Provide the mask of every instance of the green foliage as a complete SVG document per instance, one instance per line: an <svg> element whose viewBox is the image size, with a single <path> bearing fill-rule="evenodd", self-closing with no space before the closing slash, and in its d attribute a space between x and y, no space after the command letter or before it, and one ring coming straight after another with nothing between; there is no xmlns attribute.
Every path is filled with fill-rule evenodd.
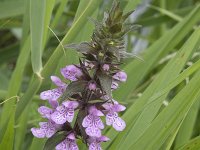
<svg viewBox="0 0 200 150"><path fill-rule="evenodd" d="M200 149L199 127L200 73L200 53L199 49L200 45L200 30L198 26L200 19L200 5L198 1L184 0L169 1L165 0L152 0L147 7L143 4L144 0L120 0L122 9L126 12L141 9L137 6L140 4L145 7L144 11L136 18L134 22L130 19L125 22L127 26L121 27L126 16L123 16L119 10L116 19L112 20L107 19L103 22L109 25L108 31L113 33L113 36L118 37L120 33L128 31L135 27L133 24L139 24L143 26L135 32L130 31L126 36L127 49L123 49L123 55L130 53L136 46L132 39L143 40L142 45L146 42L148 43L147 48L136 54L145 61L142 61L136 58L130 58L124 61L123 68L128 74L128 81L120 85L120 89L114 92L114 98L127 106L127 110L122 114L122 118L126 121L127 125L125 131L118 133L109 127L104 134L112 140L103 144L103 149L116 150L126 149L135 150L196 150ZM79 53L70 48L76 49L81 52L86 49L92 52L93 48L91 43L82 42L95 37L91 35L94 28L93 20L101 20L103 17L103 11L111 9L112 0L107 1L99 0L5 0L0 2L0 113L0 149L13 150L21 150L25 149L29 150L52 149L58 142L49 140L45 146L46 139L41 140L33 137L30 131L31 127L36 126L37 122L41 120L37 112L38 105L45 105L45 101L37 100L41 91L51 88L49 81L51 75L59 75L60 68L68 64L74 63L78 62ZM83 89L86 83L75 83L75 86L69 84L64 99L74 92ZM110 77L99 75L99 79L109 95L111 90L106 86L111 82ZM102 25L98 22L94 21L95 25L100 29L94 32L97 34L102 31ZM58 134L58 139L63 138L63 134ZM144 34L146 27L148 32ZM118 10L118 5L114 8ZM107 32L103 31L107 37ZM71 44L81 42L81 44ZM112 49L112 45L108 49ZM135 56L135 52L131 55Z"/></svg>

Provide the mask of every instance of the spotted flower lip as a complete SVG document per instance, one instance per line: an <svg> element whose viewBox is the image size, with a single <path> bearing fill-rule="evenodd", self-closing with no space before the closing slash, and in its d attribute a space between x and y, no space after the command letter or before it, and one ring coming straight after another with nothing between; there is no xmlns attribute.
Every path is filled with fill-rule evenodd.
<svg viewBox="0 0 200 150"><path fill-rule="evenodd" d="M88 139L89 145L89 150L102 150L101 146L101 142L106 142L110 140L109 138L105 136L102 136L98 138L90 137L89 141Z"/></svg>
<svg viewBox="0 0 200 150"><path fill-rule="evenodd" d="M127 79L127 75L124 71L121 71L117 72L117 73L113 75L113 78L122 82L125 82Z"/></svg>
<svg viewBox="0 0 200 150"><path fill-rule="evenodd" d="M89 115L88 115L83 119L82 126L87 129L85 129L86 134L92 137L100 137L101 135L101 129L105 128L104 127L104 125L100 118L100 116L103 116L103 113L97 109L96 108L95 106L91 106L89 109Z"/></svg>
<svg viewBox="0 0 200 150"><path fill-rule="evenodd" d="M71 81L77 81L83 74L81 70L79 68L74 65L69 65L61 69L61 74L67 79Z"/></svg>
<svg viewBox="0 0 200 150"><path fill-rule="evenodd" d="M103 104L103 106L106 110L107 111L106 118L106 124L110 126L111 124L115 130L119 131L123 131L126 126L126 125L125 121L118 116L118 112L124 111L127 108L124 106L117 103L119 102L114 101L114 104L110 103L107 103Z"/></svg>
<svg viewBox="0 0 200 150"><path fill-rule="evenodd" d="M75 110L78 106L79 105L77 101L66 101L62 103L62 105L57 107L54 113L51 114L51 118L55 123L60 124L64 124L66 121L71 122L72 122L72 121L74 117L74 108Z"/></svg>
<svg viewBox="0 0 200 150"><path fill-rule="evenodd" d="M55 132L56 134L56 132L59 128L60 127L53 122L49 120L48 122L41 122L39 123L40 127L41 128L31 128L32 133L35 137L39 138L43 138L45 137L50 138Z"/></svg>
<svg viewBox="0 0 200 150"><path fill-rule="evenodd" d="M78 150L79 149L77 144L76 143L75 139L76 140L74 133L70 133L66 138L65 140L64 140L56 146L56 150Z"/></svg>

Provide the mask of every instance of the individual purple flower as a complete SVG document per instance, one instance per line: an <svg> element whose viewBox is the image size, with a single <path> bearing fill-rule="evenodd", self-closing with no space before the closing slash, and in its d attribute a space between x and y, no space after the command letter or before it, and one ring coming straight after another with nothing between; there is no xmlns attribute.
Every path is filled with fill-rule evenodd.
<svg viewBox="0 0 200 150"><path fill-rule="evenodd" d="M51 76L51 79L54 84L58 86L57 88L50 90L44 91L40 93L40 98L43 100L48 100L52 107L55 108L59 105L58 104L57 99L62 95L65 90L67 86L67 84L66 84L60 80L61 79L56 76Z"/></svg>
<svg viewBox="0 0 200 150"><path fill-rule="evenodd" d="M95 91L97 87L96 84L96 83L91 82L91 84L90 82L88 86L89 90L94 91Z"/></svg>
<svg viewBox="0 0 200 150"><path fill-rule="evenodd" d="M76 139L74 135L74 133L70 133L66 138L66 139L62 141L62 142L57 145L55 149L58 150L78 150L79 149L76 143Z"/></svg>
<svg viewBox="0 0 200 150"><path fill-rule="evenodd" d="M117 72L117 73L113 75L113 78L122 82L125 82L127 79L127 74L125 72L121 71Z"/></svg>
<svg viewBox="0 0 200 150"><path fill-rule="evenodd" d="M69 65L61 69L61 74L67 79L73 81L77 81L83 74L81 70L77 67L74 65Z"/></svg>
<svg viewBox="0 0 200 150"><path fill-rule="evenodd" d="M108 71L110 68L111 67L107 64L104 64L102 67L104 71Z"/></svg>
<svg viewBox="0 0 200 150"><path fill-rule="evenodd" d="M40 128L31 128L32 133L35 137L40 138L46 138L44 137L50 138L55 132L56 134L56 132L60 127L60 126L55 124L55 123L50 120L47 122L40 122L39 124Z"/></svg>
<svg viewBox="0 0 200 150"><path fill-rule="evenodd" d="M113 90L117 89L119 85L118 84L117 82L113 81L112 80L111 89Z"/></svg>
<svg viewBox="0 0 200 150"><path fill-rule="evenodd" d="M62 103L62 105L57 107L54 113L51 114L51 118L55 123L60 124L64 124L66 121L71 122L72 122L74 115L74 108L75 110L78 106L79 105L77 101L66 101Z"/></svg>
<svg viewBox="0 0 200 150"><path fill-rule="evenodd" d="M89 150L102 150L101 146L101 142L105 142L111 140L109 138L105 136L102 136L98 138L90 137L88 141L89 145Z"/></svg>
<svg viewBox="0 0 200 150"><path fill-rule="evenodd" d="M123 131L126 126L126 125L125 121L118 116L118 112L124 111L127 108L124 106L117 103L119 102L114 101L114 104L110 103L104 103L103 106L106 110L107 111L106 118L106 124L110 126L111 124L115 130L119 131Z"/></svg>
<svg viewBox="0 0 200 150"><path fill-rule="evenodd" d="M83 120L82 125L85 129L86 127L86 134L92 137L100 137L101 135L101 130L99 130L104 128L104 125L100 118L100 116L104 116L104 114L94 106L91 106L89 109L89 113Z"/></svg>

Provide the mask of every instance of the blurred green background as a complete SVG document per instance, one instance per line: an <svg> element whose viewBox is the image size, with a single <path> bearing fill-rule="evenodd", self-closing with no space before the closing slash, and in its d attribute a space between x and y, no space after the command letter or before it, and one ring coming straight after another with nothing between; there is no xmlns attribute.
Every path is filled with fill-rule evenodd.
<svg viewBox="0 0 200 150"><path fill-rule="evenodd" d="M198 27L200 20L200 7L199 0L120 0L121 6L125 12L136 10L127 21L143 26L139 29L129 33L125 36L127 51L136 54L145 61L134 59L130 59L126 60L122 67L128 74L128 79L127 83L121 85L119 90L114 93L114 98L120 101L128 107L128 110L123 114L123 118L127 121L127 127L125 131L119 134L113 130L108 128L105 132L111 139L111 141L103 145L103 149L118 150L124 149L141 150L156 150L183 149L200 150L200 127L199 120L200 115L199 111L200 89L199 63L200 53L199 48L200 42L200 31ZM60 76L59 69L68 64L76 63L80 55L73 50L64 48L66 44L90 40L94 25L88 18L90 17L99 20L103 18L103 12L110 9L113 0L0 0L0 144L0 149L5 150L22 150L26 149L33 150L38 150L43 149L46 139L37 139L32 136L30 128L37 125L41 118L37 112L38 106L46 103L40 100L38 95L42 91L51 88L50 75L56 75ZM85 145L80 143L80 150L85 149Z"/></svg>

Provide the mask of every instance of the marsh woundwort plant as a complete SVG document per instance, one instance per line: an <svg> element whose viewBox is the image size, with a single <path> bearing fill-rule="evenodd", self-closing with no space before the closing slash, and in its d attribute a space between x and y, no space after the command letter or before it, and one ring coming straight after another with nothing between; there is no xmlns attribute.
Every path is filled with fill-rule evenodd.
<svg viewBox="0 0 200 150"><path fill-rule="evenodd" d="M83 55L78 64L69 65L61 69L61 73L65 80L70 80L69 85L56 76L51 76L51 81L58 87L53 89L45 91L40 94L40 98L43 100L47 100L51 106L51 108L44 106L39 107L38 111L42 117L47 119L47 122L39 122L39 128L32 128L31 130L34 136L38 138L45 138L45 137L53 139L58 133L62 134L62 138L57 141L56 150L77 150L78 148L76 143L76 139L82 139L82 141L88 145L90 150L100 150L101 148L100 143L108 141L108 137L102 135L101 131L105 128L105 124L112 127L117 131L123 131L126 126L125 121L119 117L118 113L125 110L127 108L112 98L112 91L118 88L120 82L125 82L127 78L126 73L119 68L124 58L131 56L131 54L127 53L125 49L124 35L131 30L135 29L137 26L126 22L127 17L133 12L130 12L124 15L120 8L119 3L114 2L110 11L104 13L104 17L102 23L91 19L95 25L95 29L91 37L91 41L68 45L66 47L75 49ZM105 123L101 120L105 115Z"/></svg>

